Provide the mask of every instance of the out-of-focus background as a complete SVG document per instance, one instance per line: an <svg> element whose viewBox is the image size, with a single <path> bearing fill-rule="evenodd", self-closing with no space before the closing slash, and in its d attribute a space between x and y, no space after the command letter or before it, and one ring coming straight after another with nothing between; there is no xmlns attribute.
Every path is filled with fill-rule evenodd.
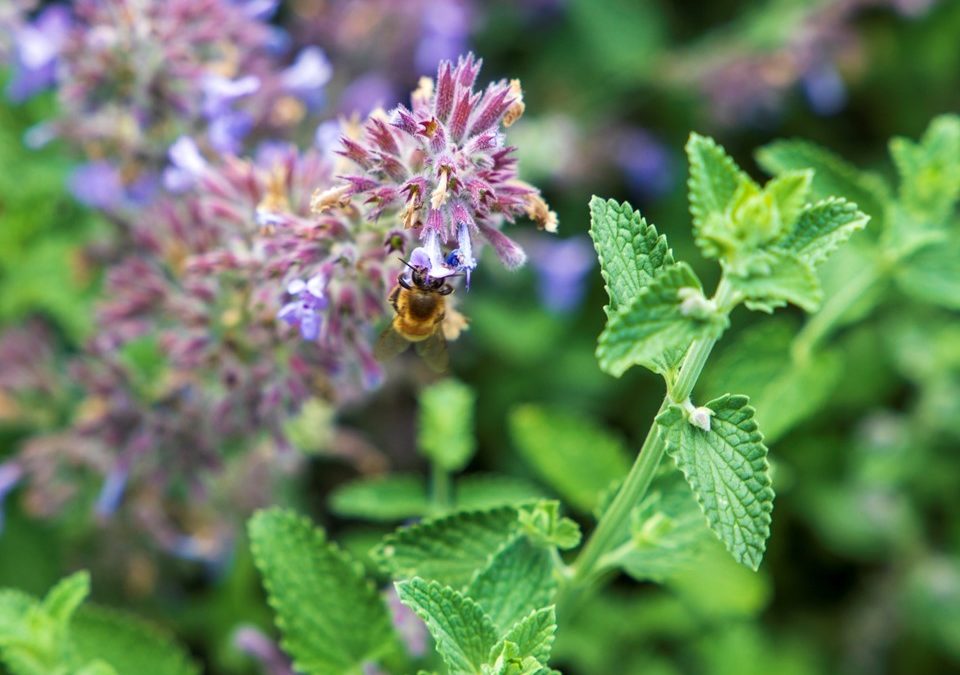
<svg viewBox="0 0 960 675"><path fill-rule="evenodd" d="M528 251L529 263L516 273L484 263L456 306L470 318L470 328L451 346L451 374L474 390L477 453L463 474L482 498L487 473L510 475L513 489L559 495L576 506L579 487L550 479L549 461L523 447L525 434L544 434L574 414L573 454L603 444L600 461L625 470L663 398L660 379L636 369L617 380L600 372L593 354L606 300L588 234L590 195L628 200L667 236L678 257L692 262L709 289L718 273L694 248L687 209L684 143L692 130L715 137L754 178L764 178L753 151L779 138L808 138L896 186L887 144L894 135L917 139L936 115L960 110L960 3L953 0L787 0L692 2L605 0L288 0L281 3L221 0L197 1L210 25L188 23L188 2L80 0L73 4L8 1L0 10L4 95L0 101L0 586L41 594L66 572L82 567L92 569L95 601L135 611L172 629L213 673L267 673L252 644L275 635L246 546L242 524L253 508L270 503L295 504L360 554L395 522L367 522L331 496L346 482L368 475L427 472L416 448L417 390L433 376L411 357L389 364L382 384L337 400L319 395L287 417L265 414L208 430L206 414L245 414L235 399L269 356L259 353L227 365L196 361L216 382L217 398L205 409L188 396L173 396L168 342L121 337L136 303L147 303L164 331L187 337L213 330L130 265L172 202L168 148L183 132L206 137L204 149L253 156L283 141L327 152L337 140L336 120L407 102L421 75L434 75L439 61L471 51L484 60L480 80L520 78L527 111L506 133L518 152L521 178L539 187L560 219L556 237L522 225L508 231ZM769 553L756 576L721 557L662 586L618 579L560 631L554 666L581 675L644 673L943 673L960 671L960 319L948 302L925 303L884 285L877 300L829 337L829 366L788 378L788 349L765 354L763 346L786 344L805 317L792 307L772 317L738 312L699 388L706 395L733 390L753 396L770 445L777 495ZM259 110L253 93L195 91L189 83L214 73L240 89L248 72L288 105ZM136 87L149 63L171 66L151 87ZM224 39L237 54L214 62L201 52ZM853 256L831 270L845 279L859 264ZM192 471L208 477L200 487L179 482ZM748 353L760 370L737 367ZM147 25L159 32L137 37L134 27ZM180 224L190 239L190 210ZM235 99L244 110L217 107Z"/></svg>

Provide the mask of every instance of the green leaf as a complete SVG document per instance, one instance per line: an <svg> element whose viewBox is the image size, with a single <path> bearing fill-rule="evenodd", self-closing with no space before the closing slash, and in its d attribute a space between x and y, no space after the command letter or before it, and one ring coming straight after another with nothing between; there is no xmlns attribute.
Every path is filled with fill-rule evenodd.
<svg viewBox="0 0 960 675"><path fill-rule="evenodd" d="M919 143L903 138L894 138L890 143L890 151L901 177L900 198L903 205L913 213L936 225L950 214L960 194L960 117L953 115L944 115L933 119Z"/></svg>
<svg viewBox="0 0 960 675"><path fill-rule="evenodd" d="M463 588L470 582L476 571L486 567L491 557L519 532L518 511L511 506L483 511L462 512L439 518L431 519L400 529L386 537L373 553L374 558L394 578L407 578L417 576L441 582L455 588Z"/></svg>
<svg viewBox="0 0 960 675"><path fill-rule="evenodd" d="M27 594L16 590L6 589L0 589L0 641L2 636L11 634L22 625L24 617L29 610L37 605L37 601Z"/></svg>
<svg viewBox="0 0 960 675"><path fill-rule="evenodd" d="M829 198L809 206L803 210L792 230L778 243L779 247L796 254L807 263L814 265L823 260L855 232L865 227L870 218L859 211L856 205L839 198Z"/></svg>
<svg viewBox="0 0 960 675"><path fill-rule="evenodd" d="M797 326L795 322L784 318L760 322L740 333L711 363L701 381L702 392L711 397L719 396L728 390L751 392L751 404L756 410L757 419L763 419L765 440L771 441L820 410L826 403L842 375L843 367L836 353L818 350L804 363L794 362L790 352Z"/></svg>
<svg viewBox="0 0 960 675"><path fill-rule="evenodd" d="M784 172L773 179L763 189L772 196L781 221L788 226L795 223L809 198L813 174L810 169Z"/></svg>
<svg viewBox="0 0 960 675"><path fill-rule="evenodd" d="M663 236L626 202L619 204L614 200L605 200L594 195L590 201L591 221L590 233L600 261L601 272L610 301L605 310L609 316L621 306L627 304L649 283L659 268L673 264L672 252Z"/></svg>
<svg viewBox="0 0 960 675"><path fill-rule="evenodd" d="M710 221L719 218L724 218L741 183L751 181L713 139L692 133L686 145L686 151L690 166L690 177L688 182L690 209L693 217L694 231L699 243L701 230L709 225ZM702 246L707 257L715 257L717 251Z"/></svg>
<svg viewBox="0 0 960 675"><path fill-rule="evenodd" d="M547 496L541 487L526 479L514 476L494 474L471 474L458 478L455 489L456 505L458 510L486 510L504 506L516 506L541 499Z"/></svg>
<svg viewBox="0 0 960 675"><path fill-rule="evenodd" d="M568 549L576 547L581 539L581 533L579 527L575 521L560 516L560 503L554 500L543 500L535 504L526 506L520 509L518 516L522 531L534 542L541 546Z"/></svg>
<svg viewBox="0 0 960 675"><path fill-rule="evenodd" d="M418 440L420 451L439 466L447 471L453 472L462 470L471 459L476 449L473 428L475 396L469 387L453 379L447 379L424 389L420 396L420 407Z"/></svg>
<svg viewBox="0 0 960 675"><path fill-rule="evenodd" d="M886 204L889 199L889 190L883 180L874 175L863 172L828 150L809 142L798 140L785 140L772 143L757 151L756 155L759 165L772 174L779 175L789 171L813 168L814 174L811 186L813 200L821 200L836 196L842 196L856 204L876 222L882 224L884 220Z"/></svg>
<svg viewBox="0 0 960 675"><path fill-rule="evenodd" d="M426 493L426 486L421 478L413 475L392 474L385 476L363 479L344 484L335 489L330 498L330 509L340 516L360 518L372 521L387 522L422 516L429 512L430 502Z"/></svg>
<svg viewBox="0 0 960 675"><path fill-rule="evenodd" d="M950 309L960 309L960 237L955 236L948 241L922 248L907 259L906 263L901 265L896 273L896 279L901 289L912 297L924 302L935 304Z"/></svg>
<svg viewBox="0 0 960 675"><path fill-rule="evenodd" d="M713 539L704 517L689 487L674 469L670 474L657 481L647 496L631 513L631 535L629 552L617 560L625 572L636 579L660 582L691 568L699 559L699 554L705 542Z"/></svg>
<svg viewBox="0 0 960 675"><path fill-rule="evenodd" d="M819 279L811 264L805 261L796 253L775 248L754 253L750 258L744 275L731 273L728 278L734 289L743 295L747 308L770 312L788 302L800 307L809 312L816 311L822 300L823 294Z"/></svg>
<svg viewBox="0 0 960 675"><path fill-rule="evenodd" d="M392 644L393 634L387 609L372 583L364 579L361 569L333 544L326 542L323 531L314 528L308 520L289 511L271 509L258 512L249 522L251 546L256 564L263 577L270 603L276 614L276 622L281 631L283 648L293 659L296 670L312 674L338 673L358 669L361 663L375 658Z"/></svg>
<svg viewBox="0 0 960 675"><path fill-rule="evenodd" d="M85 571L80 571L58 582L50 591L41 603L40 610L57 623L66 624L77 609L84 601L90 593L90 574Z"/></svg>
<svg viewBox="0 0 960 675"><path fill-rule="evenodd" d="M187 675L200 673L199 666L193 662L185 650L168 635L153 626L125 613L93 606L80 608L70 626L71 639L81 663L99 659L110 665L118 673L149 673L153 675Z"/></svg>
<svg viewBox="0 0 960 675"><path fill-rule="evenodd" d="M555 606L549 606L531 612L513 626L500 643L512 642L517 645L520 657L532 656L540 662L546 664L549 660L557 628ZM494 651L499 651L499 645Z"/></svg>
<svg viewBox="0 0 960 675"><path fill-rule="evenodd" d="M546 409L527 405L513 410L509 419L510 434L515 447L533 470L569 504L583 512L590 512L596 505L599 496L612 482L625 476L629 468L628 454L623 441L593 421L572 412Z"/></svg>
<svg viewBox="0 0 960 675"><path fill-rule="evenodd" d="M494 556L487 567L476 575L466 590L466 594L481 606L501 634L532 611L550 604L558 586L553 575L553 563L549 549L533 545L526 537L518 537Z"/></svg>
<svg viewBox="0 0 960 675"><path fill-rule="evenodd" d="M715 315L699 316L693 313L685 315L681 310L682 289L691 289L685 292L702 293L700 282L687 264L678 263L661 270L649 285L645 286L635 298L612 315L598 341L597 356L601 369L618 377L636 363L664 375L677 365L693 341L699 338L719 336L727 324L726 316Z"/></svg>
<svg viewBox="0 0 960 675"><path fill-rule="evenodd" d="M774 493L771 487L766 449L754 418L754 409L748 405L747 397L728 394L708 403L706 407L712 411L709 431L691 424L681 406L672 405L657 418L670 453L690 485L712 529L736 560L756 570L759 566L769 534Z"/></svg>
<svg viewBox="0 0 960 675"><path fill-rule="evenodd" d="M438 652L452 673L479 673L486 662L497 639L497 633L490 619L474 601L455 590L436 582L416 577L407 581L397 582L396 586L400 600L414 611L425 623L435 642Z"/></svg>

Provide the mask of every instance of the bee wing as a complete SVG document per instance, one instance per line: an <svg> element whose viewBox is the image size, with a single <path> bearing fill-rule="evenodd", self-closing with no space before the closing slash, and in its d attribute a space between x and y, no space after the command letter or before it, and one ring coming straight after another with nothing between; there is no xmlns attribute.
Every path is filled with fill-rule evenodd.
<svg viewBox="0 0 960 675"><path fill-rule="evenodd" d="M374 354L377 359L381 361L385 361L395 357L404 351L409 347L410 342L394 329L393 326L388 326L381 334L374 348Z"/></svg>
<svg viewBox="0 0 960 675"><path fill-rule="evenodd" d="M449 363L449 357L447 349L447 343L442 331L439 327L429 338L416 343L416 351L424 360L430 368L436 372L441 373L447 370Z"/></svg>

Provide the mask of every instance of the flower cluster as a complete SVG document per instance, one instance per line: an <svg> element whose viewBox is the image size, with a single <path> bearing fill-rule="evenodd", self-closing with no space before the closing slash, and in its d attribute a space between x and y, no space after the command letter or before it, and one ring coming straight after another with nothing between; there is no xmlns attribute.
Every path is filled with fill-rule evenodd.
<svg viewBox="0 0 960 675"><path fill-rule="evenodd" d="M54 136L62 136L82 148L92 161L75 174L70 186L77 198L96 207L112 210L130 203L141 204L154 197L171 143L184 133L198 138L204 146L217 153L236 154L247 148L249 140L278 134L300 123L323 102L323 89L331 75L331 67L321 50L311 46L292 56L287 55L289 38L267 22L278 4L275 0L111 0L78 0L69 7L53 4L15 30L16 68L8 95L19 100L56 84L62 105L61 116L31 131L27 141L37 145Z"/></svg>
<svg viewBox="0 0 960 675"><path fill-rule="evenodd" d="M361 171L344 176L345 185L317 195L314 206L321 211L339 197L362 197L374 219L399 210L402 229L416 232L422 245L416 255L429 263L429 276L440 278L463 273L468 283L479 253L479 238L490 244L508 268L521 266L526 258L523 250L500 230L503 220L511 222L525 213L547 231L556 232L556 217L533 187L518 179L512 147L506 145L501 127L509 127L523 114L524 104L519 81L496 81L480 92L473 89L481 64L469 54L456 62L441 62L436 82L423 77L409 108L401 105L389 115L373 115L366 125L363 139L343 138L343 152Z"/></svg>

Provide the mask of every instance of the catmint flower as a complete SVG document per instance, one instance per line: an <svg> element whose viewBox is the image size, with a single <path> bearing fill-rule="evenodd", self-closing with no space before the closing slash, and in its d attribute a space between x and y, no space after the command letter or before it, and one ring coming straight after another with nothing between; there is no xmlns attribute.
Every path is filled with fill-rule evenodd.
<svg viewBox="0 0 960 675"><path fill-rule="evenodd" d="M170 164L164 171L163 178L165 188L171 192L177 193L182 192L193 186L203 175L207 169L208 165L194 140L189 137L183 136L172 144L168 152Z"/></svg>
<svg viewBox="0 0 960 675"><path fill-rule="evenodd" d="M97 161L82 165L74 170L68 180L68 189L77 200L86 205L95 208L105 210L111 210L123 204L126 198L126 188L120 170L109 161Z"/></svg>
<svg viewBox="0 0 960 675"><path fill-rule="evenodd" d="M507 267L514 268L523 264L527 256L516 243L500 231L503 222L524 214L534 218L543 229L556 230L556 218L536 189L518 179L511 146L506 146L502 130L522 115L523 103L519 82L497 81L481 92L473 89L481 65L470 53L453 64L447 60L440 65L436 82L424 77L411 99L411 109L401 105L386 116L374 114L365 126L366 138L358 139L344 137L342 153L362 171L343 176L349 187L347 195L365 198L373 218L397 213L401 227L414 231L427 248L446 247L442 265L469 276L476 265L476 258L481 240L489 243Z"/></svg>
<svg viewBox="0 0 960 675"><path fill-rule="evenodd" d="M296 299L284 305L278 313L278 319L298 328L303 339L309 341L315 341L319 334L322 310L326 309L328 304L323 291L325 283L322 275L316 275L305 281L296 278L287 285L287 293Z"/></svg>
<svg viewBox="0 0 960 675"><path fill-rule="evenodd" d="M19 26L13 33L15 53L13 75L7 89L7 95L12 101L20 102L55 85L58 62L72 24L72 19L69 9L62 5L50 5L40 12L32 22Z"/></svg>
<svg viewBox="0 0 960 675"><path fill-rule="evenodd" d="M322 102L323 87L328 83L332 75L332 67L324 52L317 47L307 47L300 52L293 64L280 73L283 85L288 92L295 94L304 101L307 106L312 109L318 108Z"/></svg>
<svg viewBox="0 0 960 675"><path fill-rule="evenodd" d="M237 649L255 659L263 670L266 675L294 675L290 661L279 647L277 643L257 628L252 626L242 626L234 632L232 642Z"/></svg>
<svg viewBox="0 0 960 675"><path fill-rule="evenodd" d="M715 414L713 410L705 406L696 407L688 398L683 402L682 406L687 416L688 422L693 426L707 432L711 431L711 417Z"/></svg>

